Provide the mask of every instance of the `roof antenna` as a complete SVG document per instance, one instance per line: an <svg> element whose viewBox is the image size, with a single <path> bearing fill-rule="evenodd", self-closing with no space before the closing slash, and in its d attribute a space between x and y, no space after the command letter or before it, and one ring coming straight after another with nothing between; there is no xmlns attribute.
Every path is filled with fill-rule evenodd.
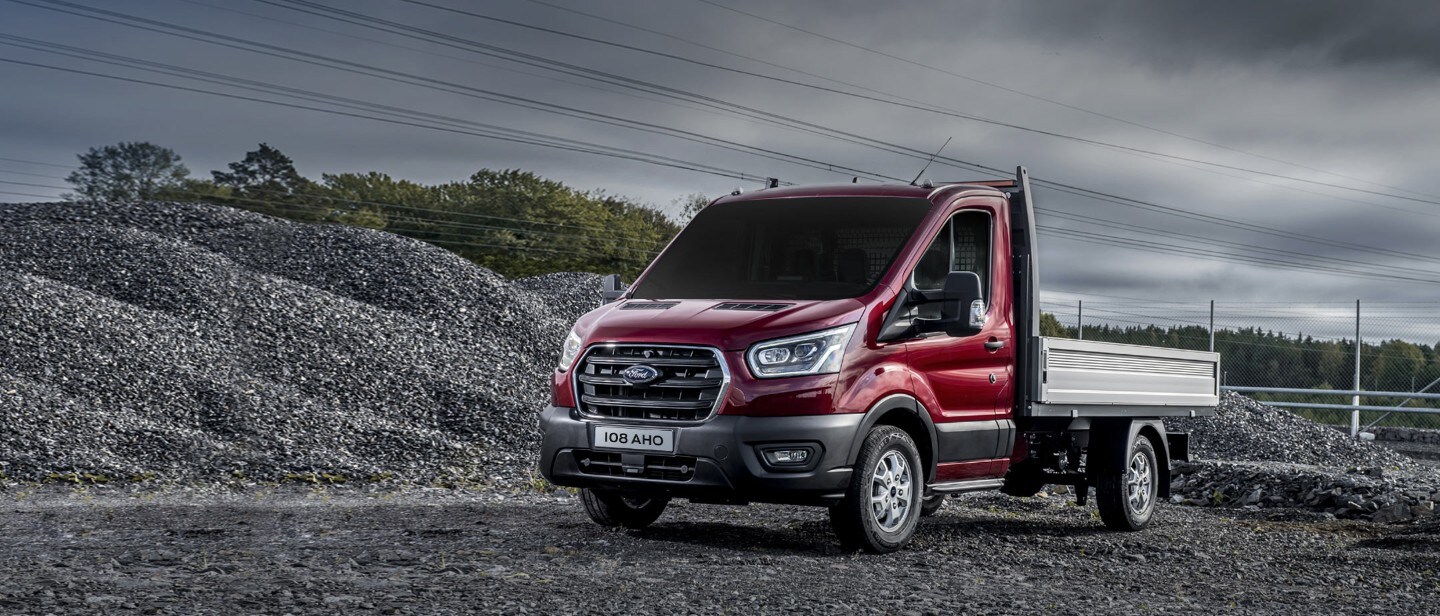
<svg viewBox="0 0 1440 616"><path fill-rule="evenodd" d="M946 139L944 144L930 157L926 164L908 185L915 186L919 179L948 144L953 137Z"/></svg>

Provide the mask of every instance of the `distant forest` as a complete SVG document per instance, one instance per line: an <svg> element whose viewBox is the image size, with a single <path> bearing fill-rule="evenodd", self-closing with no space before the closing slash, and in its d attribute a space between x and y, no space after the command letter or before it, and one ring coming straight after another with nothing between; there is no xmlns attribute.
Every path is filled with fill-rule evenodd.
<svg viewBox="0 0 1440 616"><path fill-rule="evenodd" d="M143 141L93 148L79 156L81 168L66 179L76 188L71 198L87 201L167 200L217 203L299 221L337 223L384 230L435 244L510 278L559 271L618 273L631 280L679 230L682 222L632 199L596 191L581 191L526 171L481 169L463 181L426 185L372 171L323 174L318 182L300 175L290 157L264 143L224 170L211 171L209 178L193 178L175 151ZM692 195L676 199L686 216L704 202L704 196Z"/></svg>

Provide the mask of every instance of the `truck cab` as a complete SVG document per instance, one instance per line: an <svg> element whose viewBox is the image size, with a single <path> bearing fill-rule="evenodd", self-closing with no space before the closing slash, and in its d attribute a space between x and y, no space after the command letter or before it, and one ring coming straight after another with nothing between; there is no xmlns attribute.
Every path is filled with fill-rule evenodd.
<svg viewBox="0 0 1440 616"><path fill-rule="evenodd" d="M909 540L922 516L937 509L947 495L990 488L1028 496L1049 482L1075 485L1082 500L1093 485L1105 524L1117 529L1142 529L1168 489L1168 461L1187 452L1185 435L1165 432L1161 417L1210 415L1218 401L1218 358L1212 354L1040 338L1038 330L1035 236L1028 180L1021 168L1016 179L919 186L858 184L770 189L720 198L701 211L627 289L574 324L552 377L551 404L540 413L542 475L557 485L579 487L586 510L597 523L638 528L657 520L672 497L703 503L767 502L826 506L842 545L877 552L897 550Z"/></svg>

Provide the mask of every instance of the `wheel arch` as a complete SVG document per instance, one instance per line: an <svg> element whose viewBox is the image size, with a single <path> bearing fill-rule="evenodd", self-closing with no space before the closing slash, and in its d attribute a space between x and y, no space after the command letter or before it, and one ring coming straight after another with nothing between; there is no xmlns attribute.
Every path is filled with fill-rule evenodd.
<svg viewBox="0 0 1440 616"><path fill-rule="evenodd" d="M1145 438L1149 440L1156 454L1157 464L1158 496L1162 498L1170 498L1170 463L1167 440L1164 436L1164 427L1162 422L1150 422L1138 423L1135 432L1135 438Z"/></svg>
<svg viewBox="0 0 1440 616"><path fill-rule="evenodd" d="M1101 469L1123 466L1137 438L1144 438L1150 441L1156 455L1158 488L1158 497L1166 498L1170 497L1170 466L1168 442L1164 436L1165 432L1163 421L1156 419L1098 419L1091 425L1087 464L1087 471L1093 484L1096 473Z"/></svg>
<svg viewBox="0 0 1440 616"><path fill-rule="evenodd" d="M908 394L891 394L874 403L866 413L852 441L847 459L849 464L854 465L859 455L860 450L871 429L878 425L890 425L905 431L915 443L925 470L926 484L934 480L936 465L937 437L935 428L927 410L916 398Z"/></svg>

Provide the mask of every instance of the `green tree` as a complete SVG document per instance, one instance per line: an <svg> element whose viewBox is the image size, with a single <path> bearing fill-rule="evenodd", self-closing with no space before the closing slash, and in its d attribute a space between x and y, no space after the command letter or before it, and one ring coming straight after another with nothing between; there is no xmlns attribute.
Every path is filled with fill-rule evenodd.
<svg viewBox="0 0 1440 616"><path fill-rule="evenodd" d="M678 219L681 224L687 223L713 200L701 193L692 193L677 198L672 201L672 206L678 206Z"/></svg>
<svg viewBox="0 0 1440 616"><path fill-rule="evenodd" d="M160 197L162 192L180 190L190 171L181 163L181 157L171 149L144 142L122 142L115 145L92 148L78 156L80 168L67 176L66 181L75 187L74 197L88 202L153 200Z"/></svg>
<svg viewBox="0 0 1440 616"><path fill-rule="evenodd" d="M211 171L215 186L229 189L235 204L245 208L272 214L308 220L325 219L329 208L310 194L314 188L314 184L299 174L290 158L278 150L265 143L260 143L258 149L247 152L243 160L227 164L231 171Z"/></svg>
<svg viewBox="0 0 1440 616"><path fill-rule="evenodd" d="M1042 312L1040 316L1040 324L1039 322L1040 335L1052 337L1072 337L1075 333L1073 329L1063 326L1054 315L1048 312ZM1087 331L1092 330L1088 326Z"/></svg>

